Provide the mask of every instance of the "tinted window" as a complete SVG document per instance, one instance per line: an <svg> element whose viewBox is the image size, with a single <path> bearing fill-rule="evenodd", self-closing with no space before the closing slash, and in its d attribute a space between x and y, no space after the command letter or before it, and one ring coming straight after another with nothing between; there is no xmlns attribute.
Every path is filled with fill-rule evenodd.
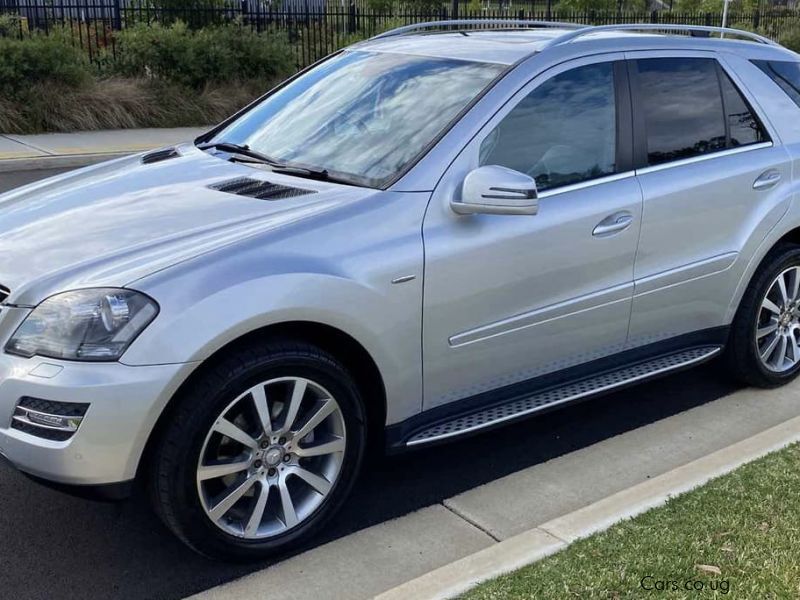
<svg viewBox="0 0 800 600"><path fill-rule="evenodd" d="M800 107L800 63L785 61L752 61L757 66L775 81L796 104Z"/></svg>
<svg viewBox="0 0 800 600"><path fill-rule="evenodd" d="M767 136L751 109L728 76L724 72L720 72L720 80L729 136L729 145L733 147L766 141Z"/></svg>
<svg viewBox="0 0 800 600"><path fill-rule="evenodd" d="M636 61L639 75L639 85L647 135L648 164L652 165L700 155L726 148L726 133L721 94L714 59L665 58L661 59L646 59Z"/></svg>
<svg viewBox="0 0 800 600"><path fill-rule="evenodd" d="M602 63L577 68L555 76L538 87L515 107L481 144L481 164L502 165L533 176L541 190L615 173L616 135L616 120L613 63Z"/></svg>

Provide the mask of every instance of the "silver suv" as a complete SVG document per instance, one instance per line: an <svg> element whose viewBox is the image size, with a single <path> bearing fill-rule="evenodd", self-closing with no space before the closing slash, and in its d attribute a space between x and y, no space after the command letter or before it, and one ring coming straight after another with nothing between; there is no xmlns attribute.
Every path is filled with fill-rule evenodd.
<svg viewBox="0 0 800 600"><path fill-rule="evenodd" d="M164 522L189 546L209 556L248 559L284 550L314 535L345 501L366 452L418 448L479 431L724 355L733 374L758 387L784 384L800 371L800 212L795 165L800 159L800 56L752 33L670 25L585 27L524 22L453 21L401 28L347 48L293 78L191 144L110 162L18 189L0 197L0 453L24 473L72 492L124 496L136 480L145 482Z"/></svg>

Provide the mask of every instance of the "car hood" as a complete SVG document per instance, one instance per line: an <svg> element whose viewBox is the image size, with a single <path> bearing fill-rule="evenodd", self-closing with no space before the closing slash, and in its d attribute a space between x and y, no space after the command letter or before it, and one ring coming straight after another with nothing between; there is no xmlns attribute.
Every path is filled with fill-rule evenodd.
<svg viewBox="0 0 800 600"><path fill-rule="evenodd" d="M12 290L7 302L19 305L35 305L50 294L63 290L99 286L123 286L149 274L198 255L374 194L374 190L307 180L225 161L187 145L179 148L179 156L151 164L143 164L141 156L121 159L33 184L0 196L0 284ZM248 197L211 188L244 177L313 192L273 200Z"/></svg>

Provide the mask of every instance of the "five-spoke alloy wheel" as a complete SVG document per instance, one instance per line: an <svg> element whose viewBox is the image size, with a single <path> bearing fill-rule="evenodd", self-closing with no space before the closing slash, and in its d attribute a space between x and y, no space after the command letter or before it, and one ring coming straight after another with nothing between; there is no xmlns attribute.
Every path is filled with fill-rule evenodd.
<svg viewBox="0 0 800 600"><path fill-rule="evenodd" d="M184 541L206 556L231 559L257 559L293 549L314 535L344 503L359 470L365 445L365 411L358 386L345 367L326 351L305 342L286 340L253 344L202 370L178 395L155 452L150 488L156 510L167 525Z"/></svg>

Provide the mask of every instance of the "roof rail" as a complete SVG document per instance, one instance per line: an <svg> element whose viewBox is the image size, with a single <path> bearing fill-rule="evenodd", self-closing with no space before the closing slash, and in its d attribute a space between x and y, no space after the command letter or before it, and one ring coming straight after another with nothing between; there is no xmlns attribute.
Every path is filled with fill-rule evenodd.
<svg viewBox="0 0 800 600"><path fill-rule="evenodd" d="M565 28L577 30L587 28L587 25L549 21L504 19L455 19L426 22L408 25L393 29L370 38L372 40L409 34L447 26L481 26L487 29L493 29L487 25L500 26L509 29L523 29L540 27L545 28Z"/></svg>
<svg viewBox="0 0 800 600"><path fill-rule="evenodd" d="M594 26L585 27L568 32L544 44L546 48L556 46L570 42L580 37L590 34L607 31L669 31L719 33L722 39L726 33L768 45L780 45L775 42L763 36L750 32L733 28L695 25L640 23L638 24L621 24Z"/></svg>

